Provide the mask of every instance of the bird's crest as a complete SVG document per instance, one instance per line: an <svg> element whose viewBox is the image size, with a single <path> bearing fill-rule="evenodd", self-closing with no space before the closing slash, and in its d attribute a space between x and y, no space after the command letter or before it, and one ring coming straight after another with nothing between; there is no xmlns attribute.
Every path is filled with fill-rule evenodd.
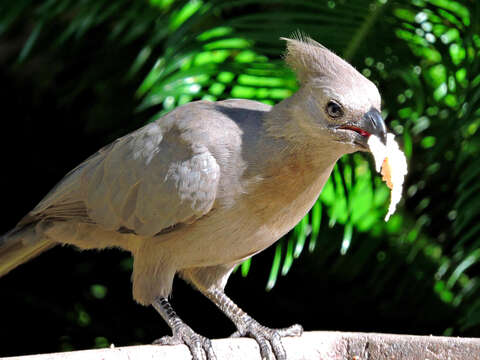
<svg viewBox="0 0 480 360"><path fill-rule="evenodd" d="M361 76L354 67L319 43L299 31L290 36L293 38L280 38L287 42L287 50L285 56L285 60L287 64L296 74L299 81L303 84L308 80L317 77L324 77L324 76L336 78L342 73L342 77L351 76L356 77Z"/></svg>

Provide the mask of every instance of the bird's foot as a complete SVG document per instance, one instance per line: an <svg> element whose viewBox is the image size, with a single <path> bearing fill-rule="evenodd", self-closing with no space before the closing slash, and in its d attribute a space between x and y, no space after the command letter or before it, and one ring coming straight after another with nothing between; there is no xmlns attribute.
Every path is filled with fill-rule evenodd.
<svg viewBox="0 0 480 360"><path fill-rule="evenodd" d="M210 339L202 336L193 331L188 325L182 323L175 328L173 336L165 336L154 341L153 344L162 345L177 345L184 344L188 346L192 355L192 360L216 360L216 359Z"/></svg>
<svg viewBox="0 0 480 360"><path fill-rule="evenodd" d="M286 360L286 353L281 340L282 337L291 336L300 336L303 331L302 325L296 324L286 328L276 329L272 329L261 325L252 318L249 317L242 329L237 331L230 336L233 337L243 337L247 336L255 339L259 345L262 359L269 360Z"/></svg>

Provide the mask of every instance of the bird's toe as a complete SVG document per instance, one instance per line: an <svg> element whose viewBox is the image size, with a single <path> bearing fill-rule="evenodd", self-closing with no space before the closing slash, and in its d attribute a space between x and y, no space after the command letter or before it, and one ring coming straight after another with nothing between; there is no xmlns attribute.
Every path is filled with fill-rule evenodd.
<svg viewBox="0 0 480 360"><path fill-rule="evenodd" d="M177 345L184 344L184 343L179 337L171 336L166 336L162 337L153 341L152 344L157 345Z"/></svg>
<svg viewBox="0 0 480 360"><path fill-rule="evenodd" d="M166 336L161 338L154 341L153 344L162 345L178 345L182 344L186 345L189 349L192 355L192 360L216 360L216 357L210 339L202 336L193 331L191 328L186 325L183 325L176 328L173 336Z"/></svg>
<svg viewBox="0 0 480 360"><path fill-rule="evenodd" d="M276 330L280 335L282 337L288 337L297 336L301 336L303 332L303 327L299 324L295 324L286 328L276 329Z"/></svg>
<svg viewBox="0 0 480 360"><path fill-rule="evenodd" d="M277 329L271 329L261 325L252 319L251 320L248 325L240 331L236 331L231 337L236 337L247 336L255 339L259 346L262 359L273 360L286 360L286 353L281 338L288 336L300 336L304 329L298 324L285 328Z"/></svg>

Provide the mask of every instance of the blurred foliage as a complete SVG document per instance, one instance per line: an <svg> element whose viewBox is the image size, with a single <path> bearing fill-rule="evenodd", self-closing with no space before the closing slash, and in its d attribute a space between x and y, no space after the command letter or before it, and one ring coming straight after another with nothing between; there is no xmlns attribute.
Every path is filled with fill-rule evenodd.
<svg viewBox="0 0 480 360"><path fill-rule="evenodd" d="M75 60L88 55L92 65L61 91L67 103L93 84L101 99L107 88L118 82L134 84L135 119L153 120L177 106L199 99L216 100L238 97L274 104L293 93L297 86L294 75L283 66L281 56L285 44L278 39L300 29L347 59L380 87L383 98L383 113L391 129L398 135L410 163L403 204L389 222L383 223L390 192L374 171L370 157L358 154L340 159L313 210L276 247L267 288L273 288L279 274L286 275L305 248L312 252L320 246L322 255L318 259L318 267L330 275L348 267L345 277L355 282L369 266L378 288L396 285L392 298L399 298L408 284L396 280L406 263L410 273L423 280L439 300L459 314L445 329L445 334L480 334L480 300L478 296L480 283L480 195L478 177L480 173L480 3L474 0L330 0L326 1L304 0L237 0L231 1L209 0L136 0L82 0L0 1L0 36L10 39L10 46L4 46L0 59L13 73L26 74L39 63L46 64L50 72L41 72L46 87L54 86L47 80L71 67ZM102 106L93 106L85 128L93 132L105 129L113 119L97 120L102 117ZM387 261L386 244L403 254L403 262ZM90 294L98 300L106 296L107 288L93 283ZM341 241L328 241L324 233L334 227L342 231ZM102 62L102 52L108 50L119 54L115 64ZM248 275L252 263L249 259L241 267L241 274ZM112 68L123 68L123 76L119 78ZM98 347L106 342L106 338L98 337ZM119 135L118 131L106 136L111 139ZM120 125L128 129L139 123ZM88 322L88 316L78 316Z"/></svg>

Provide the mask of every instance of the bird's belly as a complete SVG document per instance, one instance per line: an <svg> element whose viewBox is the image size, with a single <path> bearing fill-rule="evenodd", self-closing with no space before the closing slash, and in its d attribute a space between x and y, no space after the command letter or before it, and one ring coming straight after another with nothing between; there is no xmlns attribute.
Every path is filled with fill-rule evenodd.
<svg viewBox="0 0 480 360"><path fill-rule="evenodd" d="M238 262L253 255L269 246L278 239L268 226L261 222L259 218L245 217L239 217L237 212L232 209L217 212L199 220L178 232L172 232L167 239L160 240L163 249L167 249L168 253L175 257L180 253L181 257L176 262L180 268L202 267L233 263Z"/></svg>
<svg viewBox="0 0 480 360"><path fill-rule="evenodd" d="M182 254L182 267L199 267L235 263L252 256L270 246L294 227L306 214L314 204L323 186L324 181L320 185L299 193L296 198L285 201L280 196L276 200L262 201L252 201L248 199L239 201L229 209L218 209L207 216L188 226L179 233L172 233L172 238L167 241L179 248L172 254Z"/></svg>

